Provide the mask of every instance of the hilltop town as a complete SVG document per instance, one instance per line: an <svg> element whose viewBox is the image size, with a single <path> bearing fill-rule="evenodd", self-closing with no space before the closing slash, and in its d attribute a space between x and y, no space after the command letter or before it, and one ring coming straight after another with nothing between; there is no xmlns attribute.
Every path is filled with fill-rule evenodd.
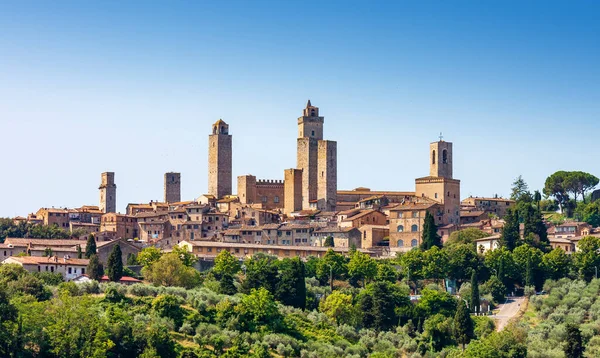
<svg viewBox="0 0 600 358"><path fill-rule="evenodd" d="M149 246L169 251L175 246L183 247L197 257L210 261L224 249L241 259L260 252L281 257L321 257L329 248L346 255L353 247L375 258L391 258L422 245L427 215L431 216L441 242L446 242L454 232L466 229L477 229L487 235L477 240L477 247L482 253L500 247L500 238L507 212L515 207L515 200L501 197L461 197L461 184L453 172L453 144L442 139L429 144L429 174L415 179L415 186L409 190L391 191L361 187L349 190L340 190L337 185L337 142L324 139L325 119L309 100L297 121L298 130L296 167L283 170L283 179L262 179L250 174L237 177L237 189L235 194L232 175L233 139L229 125L223 120L216 121L210 128L208 146L208 186L206 194L186 201L181 198L181 173L169 172L164 174L164 201L127 204L125 213L117 213L117 195L116 172L102 172L99 190L99 205L84 205L78 208L41 208L25 217L12 218L15 225L38 225L62 229L73 239L87 240L90 233L104 248L103 261L108 257L108 251L117 241L127 256ZM35 235L36 240L20 237L6 237L0 248L0 261L24 252L41 257L49 249L64 256L75 250L76 242ZM600 235L589 223L571 220L556 223L544 219L551 248L560 248L569 253L575 252L579 239L589 235ZM593 192L592 199L598 197L598 192ZM525 229L521 222L521 236Z"/></svg>

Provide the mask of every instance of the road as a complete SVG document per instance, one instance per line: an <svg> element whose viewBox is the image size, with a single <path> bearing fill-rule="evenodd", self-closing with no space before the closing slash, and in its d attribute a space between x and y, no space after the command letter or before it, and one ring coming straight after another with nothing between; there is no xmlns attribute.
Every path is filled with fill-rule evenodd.
<svg viewBox="0 0 600 358"><path fill-rule="evenodd" d="M521 305L525 302L523 297L511 297L507 299L506 303L499 305L499 310L497 314L490 317L496 320L496 330L501 331L508 323L512 318L518 314Z"/></svg>

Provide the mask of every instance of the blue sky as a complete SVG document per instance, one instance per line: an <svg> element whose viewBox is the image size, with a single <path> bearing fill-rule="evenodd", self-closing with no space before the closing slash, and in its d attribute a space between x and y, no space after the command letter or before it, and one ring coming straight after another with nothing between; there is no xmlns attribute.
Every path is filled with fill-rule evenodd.
<svg viewBox="0 0 600 358"><path fill-rule="evenodd" d="M375 2L359 1L172 1L0 2L0 146L5 159L0 171L0 216L25 215L42 207L98 204L100 172L115 171L120 212L128 203L162 199L163 172L181 171L183 199L194 198L207 191L207 139L211 124L221 117L229 124L234 143L233 176L251 173L260 178L281 179L285 168L295 167L296 120L309 97L325 117L325 138L338 141L338 186L341 190L362 186L383 190L414 190L414 178L428 174L428 145L443 131L445 139L454 143L455 177L462 180L462 196L508 195L513 178L522 175L532 188L541 188L546 177L556 170L584 170L600 176L598 141L600 120L600 5L595 1L562 2L456 1Z"/></svg>

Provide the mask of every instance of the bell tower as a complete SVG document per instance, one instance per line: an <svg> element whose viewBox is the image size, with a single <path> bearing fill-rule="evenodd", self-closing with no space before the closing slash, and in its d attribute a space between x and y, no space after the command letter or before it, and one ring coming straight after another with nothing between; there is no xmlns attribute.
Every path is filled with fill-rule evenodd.
<svg viewBox="0 0 600 358"><path fill-rule="evenodd" d="M430 176L435 177L442 177L452 179L453 177L453 158L452 143L444 141L442 136L440 134L440 140L430 144Z"/></svg>

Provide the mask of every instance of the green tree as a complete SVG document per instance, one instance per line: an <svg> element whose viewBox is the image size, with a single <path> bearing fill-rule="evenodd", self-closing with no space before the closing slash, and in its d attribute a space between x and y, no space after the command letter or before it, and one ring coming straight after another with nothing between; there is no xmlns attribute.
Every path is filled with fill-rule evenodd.
<svg viewBox="0 0 600 358"><path fill-rule="evenodd" d="M161 250L155 247L152 246L145 248L140 251L137 256L137 262L141 265L145 267L149 267L160 259L162 255Z"/></svg>
<svg viewBox="0 0 600 358"><path fill-rule="evenodd" d="M239 319L243 329L253 332L259 330L261 326L271 330L275 329L281 325L282 316L279 311L276 303L271 293L263 287L256 289L252 289L250 294L243 296L241 301L235 308L236 313L241 317Z"/></svg>
<svg viewBox="0 0 600 358"><path fill-rule="evenodd" d="M302 309L306 308L306 286L305 279L304 264L300 258L298 257L292 259L286 258L280 264L279 271L279 275L276 287L275 293L276 299L286 305Z"/></svg>
<svg viewBox="0 0 600 358"><path fill-rule="evenodd" d="M578 197L581 193L582 200L585 204L586 198L585 199L586 193L594 189L599 182L599 179L595 176L591 174L585 172L578 171L568 172L566 177L564 185L567 191L573 194L576 202Z"/></svg>
<svg viewBox="0 0 600 358"><path fill-rule="evenodd" d="M505 247L503 246L494 250L488 250L485 254L484 260L485 266L495 274L510 292L515 282L520 276L517 270L514 262L512 253Z"/></svg>
<svg viewBox="0 0 600 358"><path fill-rule="evenodd" d="M152 300L152 309L161 317L165 317L173 320L176 329L182 326L185 314L184 310L181 306L176 296L170 295L161 295Z"/></svg>
<svg viewBox="0 0 600 358"><path fill-rule="evenodd" d="M219 290L220 294L233 295L237 293L237 289L235 286L234 282L234 278L231 274L227 273L220 275Z"/></svg>
<svg viewBox="0 0 600 358"><path fill-rule="evenodd" d="M513 250L513 258L518 273L520 274L519 281L523 285L527 283L527 276L528 271L527 266L530 265L531 275L530 279L532 279L534 284L537 289L541 289L545 278L545 271L543 265L543 252L537 248L532 247L528 245L522 245Z"/></svg>
<svg viewBox="0 0 600 358"><path fill-rule="evenodd" d="M471 299L470 301L471 311L477 315L479 314L480 310L480 297L478 280L477 276L477 272L475 270L472 272L471 281Z"/></svg>
<svg viewBox="0 0 600 358"><path fill-rule="evenodd" d="M497 303L502 302L505 297L506 293L506 287L497 276L493 276L484 284L483 288L484 292L489 292L492 296L493 300Z"/></svg>
<svg viewBox="0 0 600 358"><path fill-rule="evenodd" d="M536 205L537 210L540 211L541 211L540 207L540 203L542 199L542 196L539 190L536 190L534 193L534 201Z"/></svg>
<svg viewBox="0 0 600 358"><path fill-rule="evenodd" d="M600 199L590 203L586 205L583 210L582 215L583 220L594 227L600 227Z"/></svg>
<svg viewBox="0 0 600 358"><path fill-rule="evenodd" d="M435 224L435 220L432 214L428 210L425 217L423 227L422 240L421 247L420 245L421 250L428 250L435 246L441 249L442 245L441 238L437 232L437 227Z"/></svg>
<svg viewBox="0 0 600 358"><path fill-rule="evenodd" d="M431 351L438 351L447 346L453 345L455 344L453 330L453 319L440 314L435 314L424 321L423 328L424 328L422 336L429 344Z"/></svg>
<svg viewBox="0 0 600 358"><path fill-rule="evenodd" d="M137 257L134 253L130 253L127 255L127 259L126 262L128 266L134 266L138 265L137 258Z"/></svg>
<svg viewBox="0 0 600 358"><path fill-rule="evenodd" d="M78 244L76 247L77 249L77 257L78 259L82 259L83 257L83 253L81 247L82 246Z"/></svg>
<svg viewBox="0 0 600 358"><path fill-rule="evenodd" d="M352 302L353 300L352 295L342 293L339 291L334 291L319 303L319 310L334 320L339 325L345 324L354 325L357 313Z"/></svg>
<svg viewBox="0 0 600 358"><path fill-rule="evenodd" d="M567 332L566 342L564 348L565 356L568 358L579 358L583 357L584 347L582 339L581 332L578 327L573 324L567 324L566 328Z"/></svg>
<svg viewBox="0 0 600 358"><path fill-rule="evenodd" d="M517 212L511 209L507 209L506 214L504 218L505 224L502 230L500 241L502 246L506 247L509 251L513 251L517 247L520 240L520 233L518 216Z"/></svg>
<svg viewBox="0 0 600 358"><path fill-rule="evenodd" d="M177 254L169 253L168 254L162 255L159 260L149 266L146 266L141 270L145 278L156 285L169 286L177 286L187 288L192 288L198 286L200 283L200 275L198 271L191 267L185 266Z"/></svg>
<svg viewBox="0 0 600 358"><path fill-rule="evenodd" d="M372 280L376 276L377 272L377 265L376 261L367 254L355 251L352 255L348 264L348 273L351 278L362 281L362 286L365 287L366 283Z"/></svg>
<svg viewBox="0 0 600 358"><path fill-rule="evenodd" d="M449 264L448 269L448 273L451 278L464 282L470 278L473 271L479 267L481 263L478 255L473 245L463 244L454 245L448 249Z"/></svg>
<svg viewBox="0 0 600 358"><path fill-rule="evenodd" d="M378 281L370 284L358 295L358 309L362 314L362 323L365 328L372 328L378 331L384 331L392 328L397 325L399 320L398 313L401 308L410 307L411 304L406 292L402 292L400 287L391 283L382 281Z"/></svg>
<svg viewBox="0 0 600 358"><path fill-rule="evenodd" d="M228 275L233 277L237 273L238 273L241 267L239 260L227 250L222 250L215 258L215 265L213 268L213 272L218 278L222 275Z"/></svg>
<svg viewBox="0 0 600 358"><path fill-rule="evenodd" d="M446 292L426 288L421 292L421 296L416 306L416 309L419 315L426 317L437 314L441 314L445 316L450 317L454 315L456 311L457 303L456 299L453 296Z"/></svg>
<svg viewBox="0 0 600 358"><path fill-rule="evenodd" d="M438 281L438 282L446 277L448 273L447 271L450 260L447 251L439 249L437 246L435 246L428 250L423 253L424 262L423 273L424 277L428 279L432 279Z"/></svg>
<svg viewBox="0 0 600 358"><path fill-rule="evenodd" d="M403 273L409 283L411 280L415 281L424 278L424 270L425 262L424 255L423 251L414 249L402 254L399 258L400 264L402 268Z"/></svg>
<svg viewBox="0 0 600 358"><path fill-rule="evenodd" d="M244 281L242 283L242 292L246 293L250 293L252 289L257 289L261 287L266 288L269 292L274 293L276 289L278 276L278 268L277 266L278 262L275 257L262 254L257 254L246 260L244 264L246 267L246 273Z"/></svg>
<svg viewBox="0 0 600 358"><path fill-rule="evenodd" d="M327 236L323 245L325 247L334 247L334 238L331 236Z"/></svg>
<svg viewBox="0 0 600 358"><path fill-rule="evenodd" d="M333 289L333 280L343 278L348 272L347 262L345 257L343 255L336 253L330 248L323 257L318 261L316 272L318 280L323 284L329 281L331 289Z"/></svg>
<svg viewBox="0 0 600 358"><path fill-rule="evenodd" d="M88 265L87 267L87 271L89 278L93 280L100 281L104 274L104 272L103 267L99 260L98 256L94 253L89 259Z"/></svg>
<svg viewBox="0 0 600 358"><path fill-rule="evenodd" d="M556 248L548 253L544 254L543 259L543 265L548 276L552 279L557 280L563 277L567 276L571 269L571 259L569 255L565 253L564 249Z"/></svg>
<svg viewBox="0 0 600 358"><path fill-rule="evenodd" d="M95 238L93 234L89 234L87 240L85 253L85 257L89 259L91 256L96 254L97 250L97 248Z"/></svg>
<svg viewBox="0 0 600 358"><path fill-rule="evenodd" d="M578 250L573 255L573 260L575 268L577 269L581 277L588 281L595 277L597 268L600 268L600 256L598 253L600 250L600 238L592 236L588 236L581 239L578 244Z"/></svg>
<svg viewBox="0 0 600 358"><path fill-rule="evenodd" d="M182 262L185 266L192 267L197 261L197 259L195 255L186 249L186 247L174 246L171 252L177 254Z"/></svg>
<svg viewBox="0 0 600 358"><path fill-rule="evenodd" d="M529 192L529 189L527 184L524 180L520 174L515 180L512 185L511 190L511 199L516 201L520 199L523 195Z"/></svg>
<svg viewBox="0 0 600 358"><path fill-rule="evenodd" d="M378 262L377 265L377 276L376 274L375 280L380 281L387 281L393 283L395 283L398 279L398 273L394 267L390 264L383 262Z"/></svg>
<svg viewBox="0 0 600 358"><path fill-rule="evenodd" d="M454 332L456 341L461 344L464 351L466 345L475 337L474 332L474 323L471 317L468 309L463 301L459 301L458 308L454 317Z"/></svg>
<svg viewBox="0 0 600 358"><path fill-rule="evenodd" d="M108 258L107 263L107 275L110 281L119 282L123 275L123 271L122 252L120 247L117 243L113 248Z"/></svg>
<svg viewBox="0 0 600 358"><path fill-rule="evenodd" d="M18 310L10 302L5 292L0 287L0 356L5 357L12 357L17 347L17 326Z"/></svg>

